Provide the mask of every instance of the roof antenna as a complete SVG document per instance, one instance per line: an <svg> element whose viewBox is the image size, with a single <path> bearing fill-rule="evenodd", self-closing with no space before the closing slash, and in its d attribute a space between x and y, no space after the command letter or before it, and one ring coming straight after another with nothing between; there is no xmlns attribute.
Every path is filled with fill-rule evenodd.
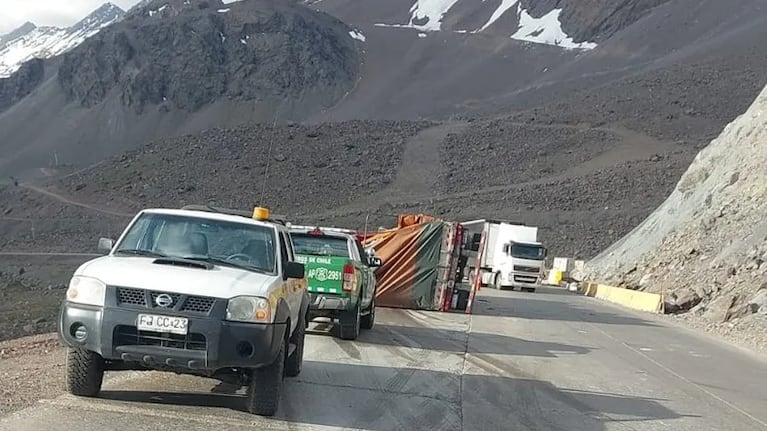
<svg viewBox="0 0 767 431"><path fill-rule="evenodd" d="M263 179L262 184L262 188L260 197L259 201L259 205L263 206L266 187L268 178L268 174L271 161L271 155L273 144L274 137L275 133L276 124L278 117L279 112L287 97L283 97L282 101L275 112L272 124L270 137L268 150L267 155L267 160Z"/></svg>

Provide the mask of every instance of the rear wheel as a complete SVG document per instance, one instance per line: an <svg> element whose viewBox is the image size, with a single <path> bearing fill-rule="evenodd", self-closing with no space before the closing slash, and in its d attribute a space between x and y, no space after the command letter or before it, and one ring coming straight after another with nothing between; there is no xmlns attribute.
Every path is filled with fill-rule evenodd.
<svg viewBox="0 0 767 431"><path fill-rule="evenodd" d="M273 416L278 409L284 376L286 358L285 358L287 346L285 340L283 339L277 356L272 363L264 367L252 370L252 376L247 393L247 409L250 413L262 416Z"/></svg>
<svg viewBox="0 0 767 431"><path fill-rule="evenodd" d="M355 309L351 311L342 311L339 317L340 329L340 338L347 340L355 340L359 336L361 324L360 304L358 299Z"/></svg>
<svg viewBox="0 0 767 431"><path fill-rule="evenodd" d="M77 396L90 397L94 397L98 395L101 389L104 373L104 362L102 357L98 354L94 352L79 348L70 348L68 352L67 361L67 388L70 393Z"/></svg>
<svg viewBox="0 0 767 431"><path fill-rule="evenodd" d="M372 329L374 327L375 319L375 294L371 300L371 303L368 309L368 314L362 316L361 325L362 328L368 330Z"/></svg>

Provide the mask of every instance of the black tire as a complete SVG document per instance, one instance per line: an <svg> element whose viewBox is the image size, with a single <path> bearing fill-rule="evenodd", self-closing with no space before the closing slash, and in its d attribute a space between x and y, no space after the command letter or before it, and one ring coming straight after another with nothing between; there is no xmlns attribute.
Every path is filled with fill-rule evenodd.
<svg viewBox="0 0 767 431"><path fill-rule="evenodd" d="M302 369L306 329L306 316L304 315L298 323L292 336L290 342L296 346L293 354L288 356L285 366L285 375L288 377L295 377L299 375Z"/></svg>
<svg viewBox="0 0 767 431"><path fill-rule="evenodd" d="M247 393L247 410L252 414L263 416L273 416L276 412L279 406L284 376L286 357L286 343L283 338L278 355L272 363L267 366L253 370L251 379Z"/></svg>
<svg viewBox="0 0 767 431"><path fill-rule="evenodd" d="M345 340L354 340L358 338L361 326L361 321L360 304L358 300L355 310L351 311L352 312L346 311L342 312L339 317L340 329L340 337Z"/></svg>
<svg viewBox="0 0 767 431"><path fill-rule="evenodd" d="M375 322L375 294L371 300L371 303L369 307L368 314L362 316L361 321L361 328L367 330L373 329Z"/></svg>
<svg viewBox="0 0 767 431"><path fill-rule="evenodd" d="M498 272L494 274L493 285L494 289L499 290L501 290L501 285L502 281L501 274L502 273Z"/></svg>
<svg viewBox="0 0 767 431"><path fill-rule="evenodd" d="M100 393L103 381L104 371L104 362L102 357L98 354L94 352L79 348L70 348L68 352L67 363L67 388L70 393L77 396L88 397L95 397Z"/></svg>

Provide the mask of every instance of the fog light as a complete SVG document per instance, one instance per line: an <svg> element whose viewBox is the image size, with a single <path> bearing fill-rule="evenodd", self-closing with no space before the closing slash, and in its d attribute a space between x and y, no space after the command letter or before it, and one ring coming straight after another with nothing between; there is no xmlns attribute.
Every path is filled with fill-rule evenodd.
<svg viewBox="0 0 767 431"><path fill-rule="evenodd" d="M83 342L87 338L88 334L87 330L84 325L79 324L74 328L73 335L77 341Z"/></svg>
<svg viewBox="0 0 767 431"><path fill-rule="evenodd" d="M241 341L236 345L236 349L238 353L241 357L250 357L253 353L254 349L253 345L249 342Z"/></svg>

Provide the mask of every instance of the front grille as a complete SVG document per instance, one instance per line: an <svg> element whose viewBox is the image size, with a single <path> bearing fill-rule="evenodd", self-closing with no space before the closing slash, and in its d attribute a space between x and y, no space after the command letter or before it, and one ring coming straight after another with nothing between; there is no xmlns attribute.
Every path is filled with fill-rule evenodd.
<svg viewBox="0 0 767 431"><path fill-rule="evenodd" d="M514 281L516 282L529 283L536 283L538 279L536 278L538 277L525 276L515 275L514 277Z"/></svg>
<svg viewBox="0 0 767 431"><path fill-rule="evenodd" d="M123 306L137 306L143 308L162 310L170 310L203 314L209 314L216 302L216 298L199 296L189 296L181 294L157 291L146 291L141 289L121 287L116 287L118 305ZM156 301L159 296L165 294L171 298L171 304L166 307L161 307L157 305Z"/></svg>
<svg viewBox="0 0 767 431"><path fill-rule="evenodd" d="M144 291L139 289L127 288L117 288L118 304L125 304L146 306L146 300Z"/></svg>
<svg viewBox="0 0 767 431"><path fill-rule="evenodd" d="M215 298L206 297L202 297L190 296L192 297L187 297L182 308L182 311L196 312L201 313L208 313L212 308L215 302Z"/></svg>
<svg viewBox="0 0 767 431"><path fill-rule="evenodd" d="M537 273L540 271L540 268L527 266L514 265L514 271L524 272Z"/></svg>
<svg viewBox="0 0 767 431"><path fill-rule="evenodd" d="M114 328L113 339L114 346L152 346L188 350L203 351L207 349L207 342L206 338L203 334L195 333L190 333L186 335L182 335L147 331L138 331L135 326L120 325Z"/></svg>

